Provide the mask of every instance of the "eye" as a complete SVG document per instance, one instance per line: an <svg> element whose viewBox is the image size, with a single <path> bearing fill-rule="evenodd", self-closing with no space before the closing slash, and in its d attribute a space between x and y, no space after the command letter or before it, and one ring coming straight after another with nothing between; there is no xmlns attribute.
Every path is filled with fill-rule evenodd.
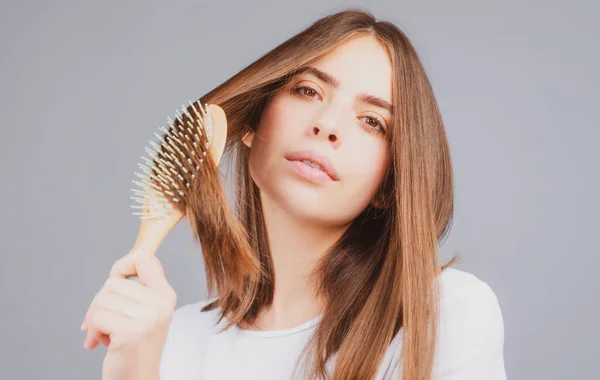
<svg viewBox="0 0 600 380"><path fill-rule="evenodd" d="M310 98L314 98L319 96L318 92L314 89L312 87L306 86L296 86L292 88L293 92L302 96Z"/></svg>
<svg viewBox="0 0 600 380"><path fill-rule="evenodd" d="M384 126L383 128L383 123L379 118L372 116L366 116L362 118L367 120L367 124L374 129L378 129L378 132L382 133L386 132Z"/></svg>

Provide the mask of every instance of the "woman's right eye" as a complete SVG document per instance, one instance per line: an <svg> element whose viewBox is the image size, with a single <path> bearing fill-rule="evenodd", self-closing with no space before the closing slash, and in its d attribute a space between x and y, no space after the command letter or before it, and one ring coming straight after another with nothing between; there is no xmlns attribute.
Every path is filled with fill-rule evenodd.
<svg viewBox="0 0 600 380"><path fill-rule="evenodd" d="M317 91L312 88L308 86L295 86L297 87L293 87L293 92L300 95L310 98L313 98L318 95Z"/></svg>

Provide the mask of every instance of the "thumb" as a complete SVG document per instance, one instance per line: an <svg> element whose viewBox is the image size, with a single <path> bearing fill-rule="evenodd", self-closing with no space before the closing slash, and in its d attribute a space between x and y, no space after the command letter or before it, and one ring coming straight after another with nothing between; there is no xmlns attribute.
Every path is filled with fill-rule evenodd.
<svg viewBox="0 0 600 380"><path fill-rule="evenodd" d="M124 278L130 276L137 276L140 283L150 288L162 289L167 284L163 267L156 256L146 251L139 250L135 250L130 252L116 262L111 269L109 277Z"/></svg>

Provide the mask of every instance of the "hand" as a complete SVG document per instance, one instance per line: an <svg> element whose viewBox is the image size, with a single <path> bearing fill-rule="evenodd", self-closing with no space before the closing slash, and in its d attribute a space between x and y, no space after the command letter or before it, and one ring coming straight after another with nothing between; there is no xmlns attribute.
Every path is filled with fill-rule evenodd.
<svg viewBox="0 0 600 380"><path fill-rule="evenodd" d="M90 351L101 343L107 345L108 349L103 365L103 379L145 379L158 377L158 366L176 303L176 294L167 281L161 264L154 255L141 251L133 251L118 260L111 269L108 279L92 301L82 324L82 330L87 333L83 346ZM140 282L124 279L129 275L138 275Z"/></svg>

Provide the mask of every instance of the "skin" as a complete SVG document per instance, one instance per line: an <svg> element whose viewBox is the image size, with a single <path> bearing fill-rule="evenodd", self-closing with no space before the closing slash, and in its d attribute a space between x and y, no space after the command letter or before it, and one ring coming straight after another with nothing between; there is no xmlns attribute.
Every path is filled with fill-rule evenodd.
<svg viewBox="0 0 600 380"><path fill-rule="evenodd" d="M322 312L324 301L316 296L313 285L307 278L315 263L344 232L355 217L374 199L388 164L389 146L384 133L391 127L391 114L388 110L356 100L359 93L368 93L391 103L392 66L386 51L372 36L363 36L341 45L311 66L331 75L339 81L337 88L309 73L302 74L293 79L287 88L275 95L266 106L255 134L248 134L243 142L251 148L249 162L252 178L260 189L266 225L269 232L269 242L274 263L275 283L274 302L259 315L257 328L267 330L289 328L310 320ZM316 183L301 177L285 158L287 152L310 149L330 159L339 175L339 181Z"/></svg>
<svg viewBox="0 0 600 380"><path fill-rule="evenodd" d="M162 265L153 254L142 251L132 251L115 262L104 285L94 297L83 321L81 328L86 334L83 347L91 351L100 344L108 346L102 369L102 380L158 380L160 360L177 299L175 292L166 279ZM126 279L126 275L138 275L140 283Z"/></svg>
<svg viewBox="0 0 600 380"><path fill-rule="evenodd" d="M308 73L295 77L288 88L274 96L266 106L256 132L245 136L243 142L250 147L250 173L260 190L275 274L274 302L260 313L256 328L267 330L290 328L314 318L322 313L324 301L315 295L314 287L307 278L315 263L344 232L355 217L370 203L380 208L377 193L388 164L389 148L385 133L391 126L391 113L384 108L356 100L359 93L367 93L391 103L392 67L385 50L373 37L365 36L346 42L310 66L332 75L340 82L336 87ZM109 346L103 364L103 380L158 379L159 363L176 303L176 294L166 279L162 266L156 256L143 252L130 252L113 265L108 279L92 301L81 327L86 334L84 348L91 350L101 344ZM329 158L339 174L339 180L316 183L300 176L285 158L287 152L310 149ZM125 276L138 274L141 283L125 280Z"/></svg>

